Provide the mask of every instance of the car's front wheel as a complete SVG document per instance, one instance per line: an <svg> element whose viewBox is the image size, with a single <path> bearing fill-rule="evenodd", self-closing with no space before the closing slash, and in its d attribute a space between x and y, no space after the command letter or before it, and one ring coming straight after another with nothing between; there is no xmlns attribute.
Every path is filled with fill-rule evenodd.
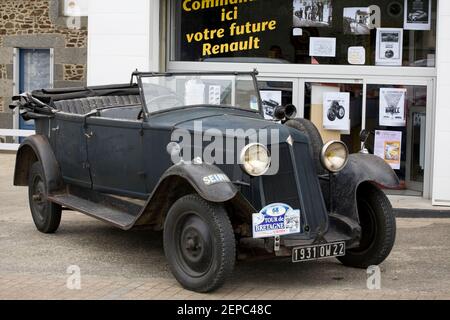
<svg viewBox="0 0 450 320"><path fill-rule="evenodd" d="M41 162L36 162L30 167L29 178L29 203L32 217L36 227L40 232L47 233L55 233L60 224L62 209L60 205L55 204L47 200L48 193L48 189L42 167Z"/></svg>
<svg viewBox="0 0 450 320"><path fill-rule="evenodd" d="M396 234L396 222L390 202L386 195L376 186L369 184L365 184L358 189L357 198L358 211L362 233L359 247L347 250L346 255L338 258L344 265L359 268L366 268L373 265L378 265L384 261L390 253L394 245Z"/></svg>
<svg viewBox="0 0 450 320"><path fill-rule="evenodd" d="M197 195L193 194L182 197L173 204L167 215L164 228L164 249L171 271L180 284L187 289L198 292L210 292L220 287L233 270L235 263L235 240L232 226L226 211L222 205L209 202Z"/></svg>

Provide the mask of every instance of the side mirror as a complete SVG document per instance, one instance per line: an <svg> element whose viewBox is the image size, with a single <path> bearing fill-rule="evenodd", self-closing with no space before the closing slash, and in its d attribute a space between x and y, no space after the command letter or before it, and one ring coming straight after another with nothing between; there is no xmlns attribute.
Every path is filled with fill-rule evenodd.
<svg viewBox="0 0 450 320"><path fill-rule="evenodd" d="M285 106L279 106L275 108L274 114L274 118L281 121L295 119L297 115L297 109L293 104L289 104Z"/></svg>

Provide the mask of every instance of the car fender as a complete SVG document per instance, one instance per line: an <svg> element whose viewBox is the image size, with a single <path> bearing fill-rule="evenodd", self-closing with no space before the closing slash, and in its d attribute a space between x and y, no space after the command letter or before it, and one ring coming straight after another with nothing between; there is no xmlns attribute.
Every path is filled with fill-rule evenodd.
<svg viewBox="0 0 450 320"><path fill-rule="evenodd" d="M399 180L393 169L382 159L376 156L368 154L351 154L347 166L338 174L333 179L332 197L333 205L335 213L352 219L359 222L356 198L358 187L363 183L370 183L390 189L398 188ZM328 207L330 202L329 191L330 190L328 181L322 181L321 185L324 197Z"/></svg>
<svg viewBox="0 0 450 320"><path fill-rule="evenodd" d="M163 227L166 214L175 201L184 196L193 193L197 193L204 199L210 202L220 203L240 201L244 203L237 188L224 173L216 166L204 163L200 164L185 163L181 163L171 167L164 173L148 199L141 212L137 217L133 226L146 225L155 225L159 228Z"/></svg>
<svg viewBox="0 0 450 320"><path fill-rule="evenodd" d="M161 181L164 181L166 178L174 176L180 177L188 181L198 194L207 201L219 203L228 201L234 197L238 191L235 185L230 180L226 174L216 166L204 163L200 164L182 163L173 166L166 171L162 176Z"/></svg>
<svg viewBox="0 0 450 320"><path fill-rule="evenodd" d="M21 144L17 152L14 176L14 186L28 186L29 171L32 164L37 161L41 163L49 193L56 191L62 188L63 184L63 181L60 168L50 144L46 137L42 135L33 135L26 138Z"/></svg>

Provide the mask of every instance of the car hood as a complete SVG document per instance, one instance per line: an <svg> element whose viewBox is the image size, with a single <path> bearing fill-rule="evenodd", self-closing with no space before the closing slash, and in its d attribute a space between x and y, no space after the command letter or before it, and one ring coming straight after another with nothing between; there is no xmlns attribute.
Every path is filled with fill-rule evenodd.
<svg viewBox="0 0 450 320"><path fill-rule="evenodd" d="M207 133L207 135L221 135L225 137L246 138L252 138L256 134L260 134L265 129L269 134L276 130L280 142L288 141L290 137L298 142L307 142L306 137L296 130L276 122L263 119L261 115L253 112L230 108L221 108L210 106L179 110L173 111L153 117L152 121L160 126L170 126L174 130L184 130L193 133Z"/></svg>

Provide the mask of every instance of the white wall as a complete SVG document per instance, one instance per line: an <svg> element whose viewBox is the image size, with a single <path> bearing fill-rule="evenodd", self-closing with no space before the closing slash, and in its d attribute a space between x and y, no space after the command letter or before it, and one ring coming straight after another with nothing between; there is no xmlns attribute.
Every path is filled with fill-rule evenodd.
<svg viewBox="0 0 450 320"><path fill-rule="evenodd" d="M434 172L433 195L433 204L438 205L446 205L450 206L450 101L449 97L450 89L450 17L450 1L446 0L439 0L438 16L437 63L437 70L438 74L437 81L436 121L435 136Z"/></svg>
<svg viewBox="0 0 450 320"><path fill-rule="evenodd" d="M126 83L130 81L131 73L137 69L141 71L158 71L159 63L159 0L89 0L88 52L88 85L98 85L105 84Z"/></svg>

